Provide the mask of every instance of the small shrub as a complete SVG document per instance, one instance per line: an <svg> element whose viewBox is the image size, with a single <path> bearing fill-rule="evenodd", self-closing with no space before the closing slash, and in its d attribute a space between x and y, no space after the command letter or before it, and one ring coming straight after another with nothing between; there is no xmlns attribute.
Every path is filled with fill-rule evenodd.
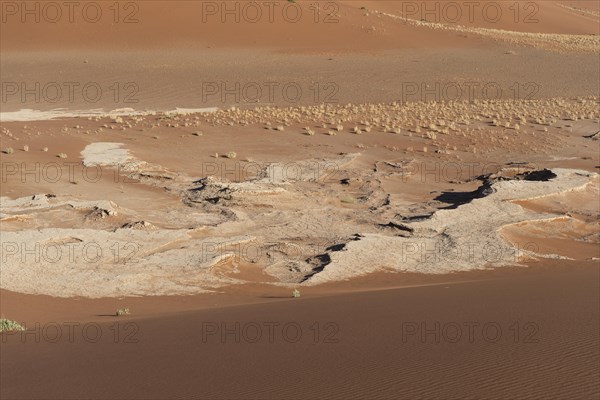
<svg viewBox="0 0 600 400"><path fill-rule="evenodd" d="M7 147L9 148L5 148L4 151L5 154L12 154L14 153L14 149L11 147Z"/></svg>
<svg viewBox="0 0 600 400"><path fill-rule="evenodd" d="M238 156L237 155L235 152L231 151L227 153L226 157L230 159L234 159Z"/></svg>
<svg viewBox="0 0 600 400"><path fill-rule="evenodd" d="M130 314L130 310L127 308L120 308L122 309L117 309L115 314L116 316L120 316L129 315Z"/></svg>
<svg viewBox="0 0 600 400"><path fill-rule="evenodd" d="M292 296L295 298L299 298L300 296L300 291L298 289L294 289L292 293Z"/></svg>
<svg viewBox="0 0 600 400"><path fill-rule="evenodd" d="M4 318L0 318L0 333L5 332L24 331L25 329L23 326L15 321L9 320Z"/></svg>
<svg viewBox="0 0 600 400"><path fill-rule="evenodd" d="M58 158L65 159L67 158L67 155L64 153L59 153L57 156Z"/></svg>

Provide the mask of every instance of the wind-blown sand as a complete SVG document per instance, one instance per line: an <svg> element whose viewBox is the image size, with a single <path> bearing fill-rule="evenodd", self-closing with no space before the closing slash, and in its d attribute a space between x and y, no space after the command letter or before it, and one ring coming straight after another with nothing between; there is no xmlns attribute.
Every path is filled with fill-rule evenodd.
<svg viewBox="0 0 600 400"><path fill-rule="evenodd" d="M63 337L56 343L35 343L32 333L22 342L19 334L9 335L2 345L2 396L10 398L170 398L197 397L209 399L249 398L434 398L596 398L600 391L597 378L599 320L595 310L599 299L597 266L551 264L545 267L487 275L474 276L477 282L441 284L411 288L349 293L323 297L306 289L301 299L280 299L267 297L284 295L288 292L264 288L245 290L253 295L244 298L234 291L224 295L196 298L164 299L73 301L34 296L22 297L2 292L4 306L31 315L29 321L54 321L63 326ZM131 318L93 317L124 304L144 316ZM99 322L102 338L94 344L82 336L83 325L90 320ZM296 344L283 338L283 325L295 323L303 330ZM70 343L64 321L80 321ZM391 275L369 282L383 288L395 280ZM246 303L258 301L262 304L216 306L227 299ZM253 330L241 331L257 323L263 331L257 342ZM203 337L203 326L219 327L216 333ZM221 339L221 322L231 332ZM422 339L421 323L431 332ZM418 328L413 335L406 332L415 323ZM117 326L121 335L115 344L114 331ZM91 324L88 337L93 338L96 332ZM48 337L54 338L53 328L48 325ZM268 326L275 327L270 343ZM315 323L321 328L315 342ZM456 341L457 324L463 335ZM36 316L31 310L43 311L45 316ZM239 344L234 340L238 322ZM31 384L30 377L36 377L36 385ZM293 327L288 334L295 340ZM473 326L471 341L468 327ZM489 330L484 338L483 327Z"/></svg>

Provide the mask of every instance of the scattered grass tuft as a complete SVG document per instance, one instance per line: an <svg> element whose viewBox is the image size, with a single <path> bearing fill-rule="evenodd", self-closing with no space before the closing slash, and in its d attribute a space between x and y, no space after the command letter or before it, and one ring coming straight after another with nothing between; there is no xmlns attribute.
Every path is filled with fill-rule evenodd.
<svg viewBox="0 0 600 400"><path fill-rule="evenodd" d="M15 321L3 318L0 318L0 333L5 332L24 331L25 329L22 325Z"/></svg>
<svg viewBox="0 0 600 400"><path fill-rule="evenodd" d="M130 315L130 311L129 308L121 308L116 310L115 316L119 316Z"/></svg>

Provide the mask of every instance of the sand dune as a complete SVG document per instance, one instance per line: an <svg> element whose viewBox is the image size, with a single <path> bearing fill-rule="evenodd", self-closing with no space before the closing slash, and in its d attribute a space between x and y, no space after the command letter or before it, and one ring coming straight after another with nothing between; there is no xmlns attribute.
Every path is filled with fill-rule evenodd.
<svg viewBox="0 0 600 400"><path fill-rule="evenodd" d="M478 46L479 42L475 37L465 38L385 18L378 11L417 21L425 20L449 25L532 33L575 35L600 35L597 15L578 12L583 7L578 3L556 1L532 2L522 1L510 3L487 1L480 2L472 9L460 3L445 0L434 3L427 9L423 2L395 1L370 1L364 5L354 1L278 3L272 7L261 6L248 8L249 1L234 2L228 8L221 2L200 1L196 2L178 1L162 2L130 2L116 9L102 4L98 10L75 8L69 15L69 9L47 7L47 2L38 2L37 11L23 16L20 4L16 3L4 12L6 22L2 24L2 47L4 51L62 49L88 49L91 42L96 49L129 51L137 49L180 46L209 47L259 47L290 51L367 51L404 48ZM448 9L450 3L459 4L458 10ZM427 10L435 10L433 14L427 14ZM59 11L62 17L55 17ZM38 17L39 23L32 23Z"/></svg>
<svg viewBox="0 0 600 400"><path fill-rule="evenodd" d="M34 343L32 333L22 342L19 334L9 335L2 344L2 397L125 398L201 397L209 399L242 398L431 398L596 398L600 392L598 381L598 316L590 311L598 304L598 269L573 265L555 266L500 275L490 280L368 292L360 292L324 297L307 295L300 299L260 299L262 304L209 308L220 298L236 294L175 301L142 299L136 309L164 310L166 304L176 307L205 307L209 309L140 318L94 317L103 335L96 344L81 336L82 325L75 328L72 343L66 334L56 343ZM111 306L111 300L86 301L83 306L71 301L29 298L30 307L40 310L46 308L50 316L60 307L62 318L83 321ZM244 326L263 326L270 321L274 326L272 343L266 327L256 343L253 332L242 333ZM300 327L303 333L299 337L290 329L289 334L296 342L284 339L282 328L291 323ZM242 301L251 303L274 292L265 288ZM3 297L18 313L18 299L4 292ZM221 323L232 332L221 338ZM235 338L235 323L239 323L239 344ZM207 335L206 324L219 330ZM121 335L115 343L114 331L118 328ZM135 300L121 301L112 304L132 304ZM320 330L316 342L314 332L318 325ZM463 334L456 340L456 326ZM29 384L32 376L36 376L36 385ZM64 320L53 318L59 325Z"/></svg>
<svg viewBox="0 0 600 400"><path fill-rule="evenodd" d="M61 2L45 1L0 1L0 397L10 399L329 399L598 399L600 395L600 286L600 97L600 4L597 0L497 1L346 0Z"/></svg>
<svg viewBox="0 0 600 400"><path fill-rule="evenodd" d="M482 1L469 5L465 2L457 2L450 0L443 0L432 3L408 1L376 1L369 1L368 9L394 14L408 19L478 28L494 29L517 32L566 34L577 35L598 35L598 15L592 14L599 9L597 2L573 2L557 0L533 2L524 1L506 2L500 2L488 0ZM346 1L349 6L356 3L352 1ZM588 13L576 11L589 9Z"/></svg>

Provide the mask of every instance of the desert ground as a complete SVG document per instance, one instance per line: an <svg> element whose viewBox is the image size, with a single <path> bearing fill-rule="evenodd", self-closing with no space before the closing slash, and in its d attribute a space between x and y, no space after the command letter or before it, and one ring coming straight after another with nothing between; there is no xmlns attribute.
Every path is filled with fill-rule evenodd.
<svg viewBox="0 0 600 400"><path fill-rule="evenodd" d="M363 399L519 399L523 398L600 399L600 2L589 0L507 1L251 1L15 2L2 0L0 32L1 124L0 253L0 398L13 399Z"/></svg>

